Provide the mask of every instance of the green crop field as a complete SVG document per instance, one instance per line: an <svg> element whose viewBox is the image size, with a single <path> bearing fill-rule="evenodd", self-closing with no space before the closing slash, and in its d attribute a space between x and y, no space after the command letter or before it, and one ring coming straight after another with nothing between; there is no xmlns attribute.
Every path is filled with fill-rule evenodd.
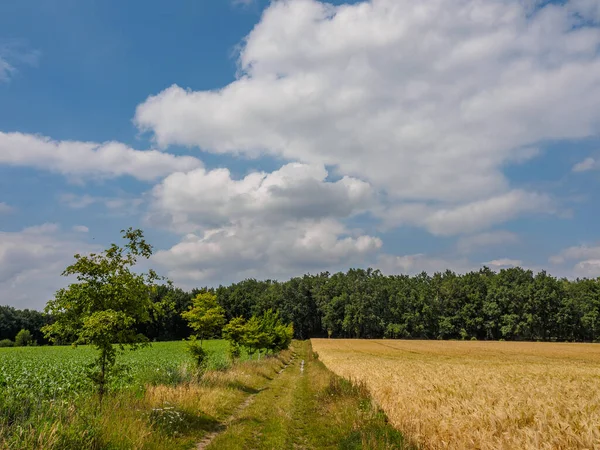
<svg viewBox="0 0 600 450"><path fill-rule="evenodd" d="M52 347L24 347L0 349L0 392L3 398L30 398L38 400L49 400L87 394L93 390L93 386L86 374L86 366L94 360L97 352L89 346L56 346ZM159 342L134 351L127 350L118 358L118 364L122 365L122 371L111 379L110 387L114 390L143 388L148 383L160 383L167 384L179 382L181 375L181 368L191 361L185 349L186 343L182 341L174 342ZM206 343L207 350L213 351L209 365L214 369L227 366L226 341L214 340Z"/></svg>

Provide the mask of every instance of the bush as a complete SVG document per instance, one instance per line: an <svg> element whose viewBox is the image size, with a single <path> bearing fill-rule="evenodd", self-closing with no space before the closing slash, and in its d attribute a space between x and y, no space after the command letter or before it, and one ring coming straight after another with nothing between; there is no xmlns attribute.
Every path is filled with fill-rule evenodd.
<svg viewBox="0 0 600 450"><path fill-rule="evenodd" d="M241 348L239 344L235 342L230 342L228 349L228 355L231 360L234 361L240 358L241 354Z"/></svg>
<svg viewBox="0 0 600 450"><path fill-rule="evenodd" d="M262 316L253 316L247 321L241 317L234 318L223 328L222 335L230 343L229 354L232 360L238 357L243 346L249 355L253 355L258 351L260 359L261 351L276 353L280 351L288 348L292 341L293 335L293 327L292 323L284 324L278 313L271 310L266 310Z"/></svg>
<svg viewBox="0 0 600 450"><path fill-rule="evenodd" d="M33 340L33 339L32 335L30 331L26 329L21 329L18 333L15 338L15 345L18 346L27 346L32 344Z"/></svg>
<svg viewBox="0 0 600 450"><path fill-rule="evenodd" d="M208 362L209 353L203 348L200 341L199 341L193 336L188 342L187 350L190 355L193 359L196 366L199 370L205 370Z"/></svg>
<svg viewBox="0 0 600 450"><path fill-rule="evenodd" d="M2 339L4 340L0 340L0 347L14 347L15 345L15 343L9 339Z"/></svg>

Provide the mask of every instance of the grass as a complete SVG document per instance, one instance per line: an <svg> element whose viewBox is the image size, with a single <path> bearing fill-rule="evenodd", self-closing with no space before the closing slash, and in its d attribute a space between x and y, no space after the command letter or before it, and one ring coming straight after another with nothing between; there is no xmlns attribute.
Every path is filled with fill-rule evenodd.
<svg viewBox="0 0 600 450"><path fill-rule="evenodd" d="M225 370L226 358L226 342L212 341L206 344L213 354L208 370L199 380L190 368L183 342L160 343L134 352L126 352L120 360L127 367L111 384L112 390L100 409L92 387L84 377L83 366L94 358L94 352L91 348L49 347L1 349L0 357L0 449L189 449L206 434L212 431L251 393L260 390L283 364L282 359L288 357L284 351L280 356L240 362Z"/></svg>
<svg viewBox="0 0 600 450"><path fill-rule="evenodd" d="M311 349L310 342L306 341L293 344L297 355L291 364L269 384L267 389L255 396L254 401L231 421L226 431L216 437L207 448L212 449L288 449L300 448L357 450L362 449L397 449L408 448L401 434L388 424L386 416L372 401L364 385L356 385L333 374L318 359Z"/></svg>
<svg viewBox="0 0 600 450"><path fill-rule="evenodd" d="M600 436L600 346L592 344L490 342L406 341L384 340L339 340L315 339L311 343L327 367L344 377L365 383L375 400L386 412L392 424L413 442L427 449L582 449L598 448Z"/></svg>
<svg viewBox="0 0 600 450"><path fill-rule="evenodd" d="M85 374L85 366L93 361L97 352L89 346L72 347L68 346L56 346L54 347L32 347L0 348L0 385L5 395L16 395L22 397L30 395L38 399L56 399L87 394L94 388ZM155 343L151 346L132 351L127 350L117 359L121 369L119 376L111 378L110 390L117 390L143 388L147 383L177 383L181 381L180 377L186 373L185 368L191 361L186 352L186 343L182 341ZM216 369L227 365L227 342L220 340L205 341L206 347L212 354L208 369Z"/></svg>

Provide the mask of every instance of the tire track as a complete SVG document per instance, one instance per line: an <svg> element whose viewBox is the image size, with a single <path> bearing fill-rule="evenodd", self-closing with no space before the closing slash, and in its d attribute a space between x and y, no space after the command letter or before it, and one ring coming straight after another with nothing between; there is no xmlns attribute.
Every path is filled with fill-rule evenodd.
<svg viewBox="0 0 600 450"><path fill-rule="evenodd" d="M206 435L201 441L197 443L195 449L198 450L203 450L207 448L217 436L225 432L231 423L246 409L252 404L258 394L268 389L268 387L273 381L272 379L268 384L268 385L262 388L255 393L249 395L247 399L240 405L236 409L231 415L218 426L216 430ZM286 368L295 360L297 354L294 351L289 361L275 374L281 375Z"/></svg>

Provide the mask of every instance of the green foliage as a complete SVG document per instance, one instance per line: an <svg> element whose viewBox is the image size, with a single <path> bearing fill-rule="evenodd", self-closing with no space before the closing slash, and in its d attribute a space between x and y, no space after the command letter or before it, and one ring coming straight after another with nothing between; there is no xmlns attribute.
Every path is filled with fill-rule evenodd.
<svg viewBox="0 0 600 450"><path fill-rule="evenodd" d="M150 298L151 292L156 289L155 283L160 279L152 269L146 274L132 271L139 257L148 259L152 253L152 248L144 239L142 231L130 229L122 231L122 237L126 242L123 247L113 244L101 254L75 255L75 262L64 270L63 276L75 276L78 282L56 292L55 299L48 302L46 312L53 315L54 322L42 328L47 338L55 342L71 342L75 344L92 344L98 351L98 357L88 368L88 375L97 386L101 400L115 364L118 350L123 350L125 345L135 348L148 343L147 337L137 331L136 326L150 321L160 311Z"/></svg>
<svg viewBox="0 0 600 450"><path fill-rule="evenodd" d="M40 328L49 323L51 317L38 311L26 309L19 310L9 306L0 306L0 339L14 339L18 332L23 329L29 330L32 334L33 340L43 344L47 343L44 338Z"/></svg>
<svg viewBox="0 0 600 450"><path fill-rule="evenodd" d="M413 276L401 275L385 276L376 270L351 269L345 273L307 275L280 282L271 280L261 281L250 279L214 290L200 289L188 293L168 285L155 286L150 295L154 310L160 310L165 314L153 314L150 321L136 324L135 329L152 340L182 340L196 333L181 315L189 312L194 298L209 293L213 307L229 321L239 318L245 322L270 310L277 311L283 323L292 323L296 338L331 336L335 338L452 339L556 341L600 341L600 278L569 280L555 278L544 272L536 273L516 267L495 272L486 267L463 275L448 271L431 275L424 273ZM19 311L9 307L0 307L0 338L13 338L21 328L32 330L34 340L43 343L38 327L52 320L51 316L29 311ZM258 323L250 323L257 334L251 339L260 349L260 327ZM219 335L219 326L215 328L208 336ZM235 345L230 348L234 359L237 351ZM64 337L61 342L68 343L74 339ZM239 338L227 338L232 342L242 342Z"/></svg>
<svg viewBox="0 0 600 450"><path fill-rule="evenodd" d="M210 292L199 293L194 299L188 311L181 313L182 317L188 321L190 327L194 330L195 336L202 340L211 338L220 334L222 328L225 323L225 310L218 304L216 295Z"/></svg>
<svg viewBox="0 0 600 450"><path fill-rule="evenodd" d="M21 329L15 338L15 345L18 346L27 346L32 344L33 340L32 335L30 331L25 329Z"/></svg>
<svg viewBox="0 0 600 450"><path fill-rule="evenodd" d="M239 358L241 354L241 348L243 344L246 331L245 324L245 319L241 317L231 319L223 328L222 333L223 338L229 342L229 355L231 360L235 360Z"/></svg>
<svg viewBox="0 0 600 450"><path fill-rule="evenodd" d="M200 343L194 335L187 343L187 350L190 355L194 361L196 368L203 371L206 367L208 360L209 354L202 346L201 341Z"/></svg>
<svg viewBox="0 0 600 450"><path fill-rule="evenodd" d="M289 324L285 325L279 316L279 313L272 310L268 310L261 316L253 316L247 321L240 317L232 319L223 329L223 337L229 341L230 345L230 354L233 360L240 352L242 346L246 349L248 353L252 355L263 350L275 353L288 348L292 341L293 335L293 324Z"/></svg>
<svg viewBox="0 0 600 450"><path fill-rule="evenodd" d="M0 340L0 347L14 347L16 343L9 339L2 339L4 340Z"/></svg>

